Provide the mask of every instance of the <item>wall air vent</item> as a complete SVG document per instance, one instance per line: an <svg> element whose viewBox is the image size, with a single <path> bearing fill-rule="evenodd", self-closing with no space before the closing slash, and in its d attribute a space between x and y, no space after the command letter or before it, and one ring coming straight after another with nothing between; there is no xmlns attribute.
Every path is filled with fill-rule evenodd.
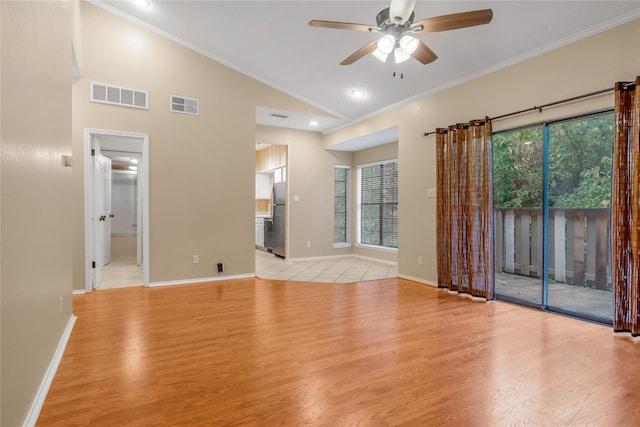
<svg viewBox="0 0 640 427"><path fill-rule="evenodd" d="M90 100L93 102L103 103L141 109L148 109L148 92L135 89L124 88L106 84L91 82L90 85Z"/></svg>
<svg viewBox="0 0 640 427"><path fill-rule="evenodd" d="M272 117L279 118L284 120L288 118L288 116L283 114L275 113L271 113L270 116Z"/></svg>
<svg viewBox="0 0 640 427"><path fill-rule="evenodd" d="M194 115L199 115L199 99L195 98L189 98L181 96L171 95L170 98L170 111L173 112Z"/></svg>

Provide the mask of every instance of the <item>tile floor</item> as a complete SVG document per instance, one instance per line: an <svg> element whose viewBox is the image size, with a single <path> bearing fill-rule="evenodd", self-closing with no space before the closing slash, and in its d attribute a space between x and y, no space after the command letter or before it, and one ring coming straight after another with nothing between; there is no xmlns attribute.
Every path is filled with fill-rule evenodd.
<svg viewBox="0 0 640 427"><path fill-rule="evenodd" d="M286 261L264 251L256 250L256 275L261 278L266 279L329 283L348 283L380 279L392 277L397 277L397 266L393 264L374 261L353 256L325 259Z"/></svg>
<svg viewBox="0 0 640 427"><path fill-rule="evenodd" d="M136 265L136 257L131 258L126 258L112 259L111 263L102 268L100 282L97 290L131 287L136 286L143 286L143 278L142 267Z"/></svg>
<svg viewBox="0 0 640 427"><path fill-rule="evenodd" d="M256 250L256 275L261 278L268 279L328 283L348 283L397 277L397 268L395 264L374 261L353 256L325 259L286 261L264 251ZM102 269L100 283L97 289L99 290L130 287L143 285L142 266L137 266L135 258L115 259Z"/></svg>

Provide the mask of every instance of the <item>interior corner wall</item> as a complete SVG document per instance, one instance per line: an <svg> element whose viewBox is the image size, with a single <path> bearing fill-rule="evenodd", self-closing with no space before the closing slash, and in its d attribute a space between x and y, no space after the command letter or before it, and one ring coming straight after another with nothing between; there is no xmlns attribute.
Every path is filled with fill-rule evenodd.
<svg viewBox="0 0 640 427"><path fill-rule="evenodd" d="M84 132L86 128L149 134L149 258L150 282L174 282L253 274L255 270L255 113L257 105L311 114L323 113L317 109L259 82L160 35L136 25L84 1L82 7L82 77L73 85L73 150L75 159L84 159ZM84 203L84 173L82 161L77 161L73 178L74 206L74 289L84 289L85 260L83 207ZM90 81L149 91L149 109L146 110L89 102ZM200 116L169 112L169 95L199 98ZM215 267L218 262L225 263L225 272L220 275ZM192 263L192 255L199 255L199 264Z"/></svg>
<svg viewBox="0 0 640 427"><path fill-rule="evenodd" d="M640 69L640 19L630 22L535 57L433 95L425 97L347 128L341 129L324 137L325 146L368 134L373 129L384 129L395 125L399 127L398 157L399 161L399 236L398 267L399 275L430 283L437 283L436 255L436 199L427 199L426 189L436 187L436 157L434 136L423 137L424 132L459 122L507 113L610 87L617 81L632 80ZM494 122L494 130L511 128L548 120L563 118L613 107L613 95L601 96L548 109L541 114L537 113L524 114L508 120ZM428 64L423 68L426 77L429 72ZM418 256L423 258L423 265L417 263Z"/></svg>
<svg viewBox="0 0 640 427"><path fill-rule="evenodd" d="M285 145L289 146L288 167L289 174L288 187L287 231L288 259L330 256L351 253L351 248L333 248L334 172L335 165L350 165L352 161L352 153L326 150L322 146L322 135L316 132L312 132L257 125L256 130L256 142L268 144ZM299 201L293 201L293 196L298 196ZM311 246L307 248L307 242L311 242Z"/></svg>
<svg viewBox="0 0 640 427"><path fill-rule="evenodd" d="M4 426L23 425L70 319L72 310L71 291L71 224L69 219L71 168L65 167L62 156L71 154L71 36L72 2L28 2L2 1L0 5L0 38L2 57L0 77L1 103L1 179L1 258L0 283L1 342L0 347L1 415L0 424Z"/></svg>

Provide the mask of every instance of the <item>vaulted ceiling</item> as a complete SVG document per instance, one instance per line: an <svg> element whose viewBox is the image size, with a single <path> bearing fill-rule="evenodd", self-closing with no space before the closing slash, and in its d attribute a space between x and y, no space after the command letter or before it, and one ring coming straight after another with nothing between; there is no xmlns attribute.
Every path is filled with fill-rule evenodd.
<svg viewBox="0 0 640 427"><path fill-rule="evenodd" d="M417 1L414 9L416 20L447 14L489 8L493 10L494 16L491 24L449 31L418 35L438 56L437 61L424 65L413 59L399 65L381 62L370 54L351 65L344 66L339 63L356 50L380 36L374 33L308 27L308 22L313 19L341 21L375 25L377 13L389 5L389 1L229 1L148 0L149 7L140 7L136 1L96 1L97 5L161 33L222 63L326 111L328 117L320 117L316 126L309 125L309 117L297 112L280 112L290 117L286 120L270 117L273 105L259 106L257 113L257 123L311 130L328 131L373 115L423 96L461 83L640 17L640 1ZM361 89L366 96L357 99L351 96L352 89Z"/></svg>

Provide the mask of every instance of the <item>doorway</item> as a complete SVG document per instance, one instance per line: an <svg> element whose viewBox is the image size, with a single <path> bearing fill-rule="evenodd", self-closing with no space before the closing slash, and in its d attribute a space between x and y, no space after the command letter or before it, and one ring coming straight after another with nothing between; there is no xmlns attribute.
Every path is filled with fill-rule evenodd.
<svg viewBox="0 0 640 427"><path fill-rule="evenodd" d="M148 230L148 135L110 131L85 130L85 216L85 292L90 292L95 289L140 285L149 286Z"/></svg>
<svg viewBox="0 0 640 427"><path fill-rule="evenodd" d="M288 257L288 190L288 167L289 149L288 145L278 145L256 144L255 193L255 245L256 249L284 259ZM256 261L256 272L260 264Z"/></svg>

